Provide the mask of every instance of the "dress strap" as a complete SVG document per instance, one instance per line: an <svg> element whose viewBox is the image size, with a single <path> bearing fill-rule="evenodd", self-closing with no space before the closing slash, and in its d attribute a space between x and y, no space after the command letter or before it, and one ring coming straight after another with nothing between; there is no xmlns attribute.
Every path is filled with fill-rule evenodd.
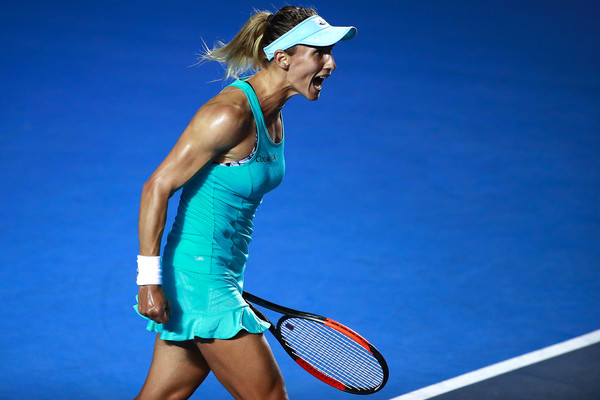
<svg viewBox="0 0 600 400"><path fill-rule="evenodd" d="M261 131L262 129L263 134L268 134L265 121L264 116L257 97L255 92L251 85L245 81L241 80L237 80L228 85L236 87L242 90L246 96L248 100L257 125L257 130Z"/></svg>

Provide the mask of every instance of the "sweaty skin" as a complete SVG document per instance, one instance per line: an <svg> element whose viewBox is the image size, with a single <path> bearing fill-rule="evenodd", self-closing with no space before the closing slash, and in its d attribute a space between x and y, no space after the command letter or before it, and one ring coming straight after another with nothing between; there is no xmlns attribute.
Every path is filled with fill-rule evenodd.
<svg viewBox="0 0 600 400"><path fill-rule="evenodd" d="M169 154L144 185L141 198L138 231L141 256L160 256L160 244L164 231L168 201L175 192L207 163L233 161L242 159L249 154L253 145L255 128L254 119L242 92L230 90L224 90L199 109ZM295 54L291 56L284 51L278 50L269 68L262 69L248 80L254 89L259 100L269 134L275 143L280 141L283 134L280 112L287 100L298 93L310 100L318 100L322 87L323 80L330 76L336 65L331 52L334 46L318 47L298 45ZM167 323L170 315L169 303L160 285L141 285L138 294L138 309L141 314L158 323Z"/></svg>

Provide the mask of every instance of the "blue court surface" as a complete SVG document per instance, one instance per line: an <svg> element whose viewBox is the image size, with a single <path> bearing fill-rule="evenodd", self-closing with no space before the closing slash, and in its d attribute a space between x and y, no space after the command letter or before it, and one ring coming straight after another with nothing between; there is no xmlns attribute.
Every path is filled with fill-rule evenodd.
<svg viewBox="0 0 600 400"><path fill-rule="evenodd" d="M317 0L310 3L333 25L355 24L358 37L335 47L337 67L316 104L294 97L285 108L287 177L278 189L266 197L257 213L245 284L250 292L287 306L329 316L352 327L371 341L387 358L391 375L386 388L368 398L388 400L600 329L600 8L597 1L463 0L340 2ZM101 1L4 1L0 15L0 178L1 292L5 303L0 358L0 399L133 399L146 377L154 339L134 311L138 205L142 185L169 150L196 110L224 86L219 65L192 66L203 41L230 40L255 8L274 10L286 4L260 0L219 2ZM272 342L292 399L353 399L319 382L299 368ZM212 376L196 392L193 399L230 399ZM574 361L582 371L598 371L598 348L592 354ZM513 389L524 382L514 379L501 386ZM173 198L169 218L173 217L177 200Z"/></svg>

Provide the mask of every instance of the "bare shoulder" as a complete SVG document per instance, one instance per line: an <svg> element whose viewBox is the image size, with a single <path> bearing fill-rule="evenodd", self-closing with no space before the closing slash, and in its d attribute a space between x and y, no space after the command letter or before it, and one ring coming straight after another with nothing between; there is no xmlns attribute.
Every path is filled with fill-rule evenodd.
<svg viewBox="0 0 600 400"><path fill-rule="evenodd" d="M244 95L241 91L224 91L216 96L201 107L193 118L188 128L194 136L201 135L203 139L214 143L217 148L225 149L233 147L246 138L252 131L253 116Z"/></svg>

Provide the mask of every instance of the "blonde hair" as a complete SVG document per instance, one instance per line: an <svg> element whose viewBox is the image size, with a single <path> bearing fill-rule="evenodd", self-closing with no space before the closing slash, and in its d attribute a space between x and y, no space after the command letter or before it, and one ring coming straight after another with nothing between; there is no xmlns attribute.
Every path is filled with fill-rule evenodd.
<svg viewBox="0 0 600 400"><path fill-rule="evenodd" d="M268 11L257 11L253 14L236 35L229 43L218 42L211 50L204 42L204 49L199 58L199 63L210 61L216 61L225 67L225 75L223 79L236 78L250 70L258 71L269 63L264 52L263 48L304 20L316 14L315 9L291 6L281 8L275 15ZM288 53L293 54L294 49L287 49Z"/></svg>

